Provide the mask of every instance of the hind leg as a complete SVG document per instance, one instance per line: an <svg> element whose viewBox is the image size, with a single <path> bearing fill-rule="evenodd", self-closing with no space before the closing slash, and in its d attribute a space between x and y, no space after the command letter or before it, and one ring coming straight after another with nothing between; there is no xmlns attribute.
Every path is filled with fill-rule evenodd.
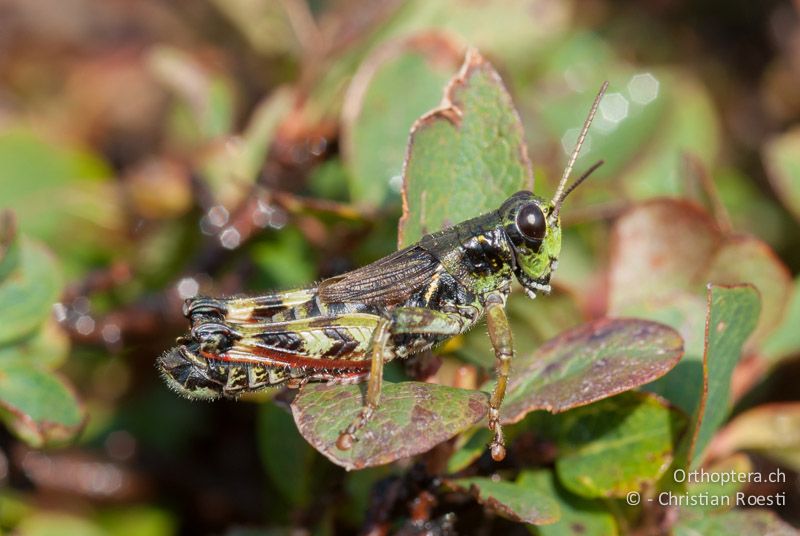
<svg viewBox="0 0 800 536"><path fill-rule="evenodd" d="M387 348L390 337L390 321L382 318L374 331L371 343L371 362L366 401L359 414L355 419L345 430L341 432L337 440L337 447L341 450L347 450L351 448L357 431L363 427L372 416L380 401L382 382L383 365L387 355Z"/></svg>
<svg viewBox="0 0 800 536"><path fill-rule="evenodd" d="M379 405L382 385L383 362L395 356L396 352L391 346L391 336L401 334L452 336L462 332L465 319L457 314L450 314L425 308L406 307L393 310L391 319L382 319L373 333L371 344L371 364L366 401L360 413L346 429L340 433L336 446L341 450L348 450L356 439L357 432L366 425Z"/></svg>

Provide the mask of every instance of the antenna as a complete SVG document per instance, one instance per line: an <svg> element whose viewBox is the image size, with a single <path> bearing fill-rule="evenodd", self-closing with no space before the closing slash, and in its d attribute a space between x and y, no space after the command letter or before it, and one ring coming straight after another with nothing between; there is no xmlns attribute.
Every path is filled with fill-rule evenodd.
<svg viewBox="0 0 800 536"><path fill-rule="evenodd" d="M572 171L572 169L581 149L600 103L608 86L608 81L604 81L595 99L579 136L575 147L564 171L553 199L555 207L552 218L557 218L560 211L561 205L567 194L570 192L592 172L598 166L593 166L588 173L584 174L565 194L566 183Z"/></svg>
<svg viewBox="0 0 800 536"><path fill-rule="evenodd" d="M572 191L573 191L593 173L597 169L604 164L604 160L599 160L594 164L587 170L565 190L561 198L561 201L565 200Z"/></svg>

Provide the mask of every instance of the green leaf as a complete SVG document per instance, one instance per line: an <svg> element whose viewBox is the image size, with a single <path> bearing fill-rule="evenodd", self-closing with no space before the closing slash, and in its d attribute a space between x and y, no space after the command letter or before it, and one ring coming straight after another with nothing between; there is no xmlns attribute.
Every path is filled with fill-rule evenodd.
<svg viewBox="0 0 800 536"><path fill-rule="evenodd" d="M190 138L195 138L199 141L207 141L228 134L233 123L234 105L233 89L228 80L220 76L215 76L189 54L176 48L165 46L157 46L150 52L148 60L153 74L179 97L185 113L190 116L193 122L194 132L188 133Z"/></svg>
<svg viewBox="0 0 800 536"><path fill-rule="evenodd" d="M16 271L7 278L0 286L0 345L28 335L47 319L51 311L53 303L58 299L62 286L62 280L55 259L44 247L34 242L23 240L21 244L20 263Z"/></svg>
<svg viewBox="0 0 800 536"><path fill-rule="evenodd" d="M173 514L169 512L150 505L142 505L119 508L105 509L100 513L99 520L100 524L109 536L137 536L141 535L156 536L171 536L177 533L177 520Z"/></svg>
<svg viewBox="0 0 800 536"><path fill-rule="evenodd" d="M14 213L10 210L0 211L0 285L8 275L15 270L19 262L19 250Z"/></svg>
<svg viewBox="0 0 800 536"><path fill-rule="evenodd" d="M480 420L488 410L486 393L417 382L384 383L380 405L366 425L359 432L351 450L339 450L336 446L337 437L358 415L364 403L364 385L335 386L319 385L306 385L292 403L292 412L301 434L316 449L335 463L349 470L384 464L421 453L465 430Z"/></svg>
<svg viewBox="0 0 800 536"><path fill-rule="evenodd" d="M703 394L703 357L705 345L705 326L707 314L707 303L700 296L687 292L675 292L671 297L648 300L635 307L631 306L626 308L625 313L631 315L663 323L672 327L680 333L684 341L685 353L676 366L664 376L647 385L644 389L664 397L689 415L693 414L699 405Z"/></svg>
<svg viewBox="0 0 800 536"><path fill-rule="evenodd" d="M695 421L690 459L693 467L698 466L702 460L703 451L716 431L726 419L730 410L730 386L732 373L741 355L743 345L756 326L759 314L760 304L758 293L751 285L745 285L728 287L708 285L708 314L706 326L706 346L704 356L704 389L700 405L693 416Z"/></svg>
<svg viewBox="0 0 800 536"><path fill-rule="evenodd" d="M395 19L390 34L416 34L434 29L461 36L492 58L496 58L506 67L521 75L527 74L526 70L549 52L548 43L556 39L568 28L570 17L570 7L564 3L545 0L490 0L479 2L467 0L441 0L437 2L422 0L412 0L404 3L403 9Z"/></svg>
<svg viewBox="0 0 800 536"><path fill-rule="evenodd" d="M427 34L399 41L392 41L374 51L363 63L353 79L344 104L342 130L345 162L349 171L351 200L362 206L376 208L382 205L393 188L400 191L403 163L409 131L417 118L436 107L441 100L442 88L457 70L461 59L461 47L448 38L437 34Z"/></svg>
<svg viewBox="0 0 800 536"><path fill-rule="evenodd" d="M414 242L424 235L497 208L508 196L521 189L533 189L533 178L520 120L509 95L493 67L474 50L469 50L460 72L448 85L443 106L419 119L412 129L403 177L404 212L399 227L399 244L404 246Z"/></svg>
<svg viewBox="0 0 800 536"><path fill-rule="evenodd" d="M714 453L718 456L724 455L741 450L754 451L774 459L796 471L800 470L800 402L788 402L763 405L738 415L714 437Z"/></svg>
<svg viewBox="0 0 800 536"><path fill-rule="evenodd" d="M41 368L54 369L63 364L69 354L70 342L68 336L54 318L47 321L34 333L27 338L4 346L0 346L0 365L13 362L36 366Z"/></svg>
<svg viewBox="0 0 800 536"><path fill-rule="evenodd" d="M632 491L639 491L643 484L656 481L671 464L674 448L686 427L685 416L658 398L648 393L629 392L600 402L565 413L561 416L558 443L560 453L556 462L556 469L560 482L571 491L585 497L621 497Z"/></svg>
<svg viewBox="0 0 800 536"><path fill-rule="evenodd" d="M108 258L112 252L118 254L126 242L121 233L124 217L115 185L110 181L111 171L98 157L81 149L49 141L25 129L19 128L0 132L0 208L12 208L17 215L19 228L24 234L44 241L61 259L68 273L81 273L91 264Z"/></svg>
<svg viewBox="0 0 800 536"><path fill-rule="evenodd" d="M723 459L704 469L703 477L699 481L691 481L691 473L680 474L680 480L688 482L685 493L689 503L682 505L682 509L691 509L699 511L709 511L728 510L736 505L736 495L744 489L752 473L753 468L748 457L742 453Z"/></svg>
<svg viewBox="0 0 800 536"><path fill-rule="evenodd" d="M716 159L720 144L718 121L711 97L701 83L684 72L676 71L669 77L662 77L669 89L670 102L664 120L657 129L657 135L620 178L623 188L631 198L643 198L668 195L680 195L683 191L684 163L681 154L686 151L692 151L703 148L697 155L704 164L709 165Z"/></svg>
<svg viewBox="0 0 800 536"><path fill-rule="evenodd" d="M800 127L796 127L787 132L770 140L764 147L762 156L769 179L779 197L786 207L792 212L796 219L800 222Z"/></svg>
<svg viewBox="0 0 800 536"><path fill-rule="evenodd" d="M704 514L700 515L696 514L683 519L673 526L673 536L721 535L736 536L768 535L773 536L796 536L797 531L778 517L772 510L754 509L741 510L736 509L713 515Z"/></svg>
<svg viewBox="0 0 800 536"><path fill-rule="evenodd" d="M493 433L487 428L483 426L476 426L471 430L459 436L455 444L455 451L452 456L448 459L447 466L447 473L456 473L464 469L470 465L482 455L487 450L487 446L491 441L493 437Z"/></svg>
<svg viewBox="0 0 800 536"><path fill-rule="evenodd" d="M609 282L609 314L614 315L630 314L630 306L637 306L646 300L658 301L668 299L678 291L696 289L698 276L711 261L714 250L722 241L722 234L711 218L699 208L687 201L668 199L657 199L636 205L619 218L613 230Z"/></svg>
<svg viewBox="0 0 800 536"><path fill-rule="evenodd" d="M558 503L561 514L560 519L554 524L535 527L530 527L531 533L542 536L615 536L619 532L613 515L600 501L589 500L571 493L559 484L552 470L538 470L524 473L516 482L520 485L535 489L541 493L551 497Z"/></svg>
<svg viewBox="0 0 800 536"><path fill-rule="evenodd" d="M0 363L0 418L19 437L34 447L63 443L76 435L84 424L85 414L71 389L57 376L29 364L12 362L8 363Z"/></svg>
<svg viewBox="0 0 800 536"><path fill-rule="evenodd" d="M297 9L281 2L266 2L246 0L212 0L212 4L233 23L244 36L254 50L262 54L272 56L283 54L289 54L293 56L300 56L303 51L303 43L296 35L291 19L290 11Z"/></svg>
<svg viewBox="0 0 800 536"><path fill-rule="evenodd" d="M761 300L761 311L759 321L751 340L752 344L756 345L778 325L783 317L791 290L792 281L790 273L786 266L768 245L755 237L739 236L730 239L716 252L706 277L707 281L717 284L729 284L750 283L758 290Z"/></svg>
<svg viewBox="0 0 800 536"><path fill-rule="evenodd" d="M258 422L258 436L261 459L273 486L282 494L289 504L299 507L305 506L311 497L312 471L310 470L316 453L300 436L290 414L274 403L265 403L260 406Z"/></svg>
<svg viewBox="0 0 800 536"><path fill-rule="evenodd" d="M800 353L800 332L797 328L800 323L800 277L795 279L784 315L780 324L768 337L764 342L761 348L761 353L774 363L784 358Z"/></svg>
<svg viewBox="0 0 800 536"><path fill-rule="evenodd" d="M478 477L451 479L444 481L449 488L472 494L479 503L493 510L500 515L510 520L538 525L554 523L560 518L560 509L557 501L548 492L530 484L531 479L535 478L530 471L522 471L515 482L510 482L492 478Z"/></svg>
<svg viewBox="0 0 800 536"><path fill-rule="evenodd" d="M550 52L548 45L567 30L570 18L570 5L549 0L490 0L479 2L468 0L444 0L436 2L425 0L411 0L404 2L364 10L364 6L351 5L351 10L343 16L350 24L361 29L355 33L356 44L327 65L319 81L312 86L307 104L302 111L303 119L311 124L337 117L343 89L364 57L376 43L434 32L443 32L462 37L493 58L498 58L506 68L527 77L532 67ZM362 25L370 18L373 24ZM376 17L376 11L382 12Z"/></svg>
<svg viewBox="0 0 800 536"><path fill-rule="evenodd" d="M537 153L544 153L555 141L559 143L560 155L564 162L572 150L580 128L586 117L589 96L598 89L605 78L610 84L576 164L576 169L583 169L601 158L605 162L592 176L592 183L597 188L579 189L575 196L585 196L593 201L608 201L620 193L609 187L609 180L618 178L658 133L659 126L664 123L669 104L668 72L636 71L617 56L608 44L597 33L584 32L575 34L564 40L544 58L543 71L535 83L522 88L524 94L521 106L531 108L533 117L525 124Z"/></svg>
<svg viewBox="0 0 800 536"><path fill-rule="evenodd" d="M84 518L69 514L60 513L42 510L25 519L16 527L16 533L23 536L62 536L68 534L72 536L106 536L107 533L96 524Z"/></svg>
<svg viewBox="0 0 800 536"><path fill-rule="evenodd" d="M249 123L239 136L227 136L222 143L213 144L204 154L200 166L203 171L203 179L211 190L215 201L234 211L252 191L254 185L259 178L269 150L280 123L291 109L295 98L294 93L286 88L279 88L257 105L251 116Z"/></svg>
<svg viewBox="0 0 800 536"><path fill-rule="evenodd" d="M560 412L611 396L649 382L661 376L675 366L683 352L683 340L673 329L661 324L635 319L600 319L570 330L549 341L534 352L516 358L505 401L501 411L502 421L506 423L518 422L530 411L544 409L553 412Z"/></svg>
<svg viewBox="0 0 800 536"><path fill-rule="evenodd" d="M710 285L708 291L705 308L698 298L685 292L677 292L672 298L644 303L637 308L627 307L627 311L672 325L682 333L686 342L686 354L672 371L659 380L648 385L646 389L667 399L692 417L692 431L687 435L682 455L691 458L693 451L698 456L716 430L726 417L729 409L729 391L732 372L739 360L743 344L756 324L759 309L758 294L750 285L727 287ZM703 426L702 436L697 438ZM710 419L703 425L703 419ZM709 326L705 330L699 326Z"/></svg>
<svg viewBox="0 0 800 536"><path fill-rule="evenodd" d="M289 227L284 229L274 237L273 241L260 242L252 246L250 250L257 272L252 282L253 288L292 288L306 285L316 277L316 270L312 263L312 253L308 244L303 236L297 229Z"/></svg>

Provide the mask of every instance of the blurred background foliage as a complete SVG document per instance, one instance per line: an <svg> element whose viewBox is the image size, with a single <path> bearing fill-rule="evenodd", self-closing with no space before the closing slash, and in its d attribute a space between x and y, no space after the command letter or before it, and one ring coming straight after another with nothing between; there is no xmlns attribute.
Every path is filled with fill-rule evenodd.
<svg viewBox="0 0 800 536"><path fill-rule="evenodd" d="M713 374L703 439L705 461L720 469L786 471L786 483L742 487L748 495L787 492L787 504L767 512L729 511L727 516L684 515L676 533L748 533L800 524L797 473L800 468L800 278L800 5L787 1L721 1L395 0L221 0L179 1L0 0L0 239L0 516L0 530L26 535L83 534L340 534L367 531L498 534L657 531L675 521L666 510L626 507L611 482L599 491L574 485L583 457L568 434L592 416L577 409L562 420L535 412L513 428L509 461L497 468L482 451L486 438L479 431L459 439L442 462L442 452L350 474L326 461L300 437L282 400L264 403L274 392L242 402L189 403L166 390L152 364L185 328L180 306L186 297L299 286L363 264L395 250L407 132L417 117L437 106L468 45L477 46L500 72L523 119L539 195L550 195L601 80L611 83L577 169L604 158L606 163L565 207L565 243L554 296L531 303L514 299L510 304L519 352L528 352L568 327L604 314L644 316L676 326L686 341L687 356L674 372L648 387L691 416L700 395L681 392L706 353L729 356ZM704 339L705 314L724 294L704 296L704 282L756 284L763 313L737 364L738 352ZM431 355L388 371L390 377L432 378L439 383L474 388L489 375L489 344L480 329ZM536 528L499 517L463 492L470 478L487 494L528 494L541 505L557 502L565 522ZM667 414L658 398L631 394L604 402L610 414L644 397L635 414L646 424ZM445 473L464 477L442 486ZM642 478L652 484L665 468ZM499 468L503 484L487 479Z"/></svg>

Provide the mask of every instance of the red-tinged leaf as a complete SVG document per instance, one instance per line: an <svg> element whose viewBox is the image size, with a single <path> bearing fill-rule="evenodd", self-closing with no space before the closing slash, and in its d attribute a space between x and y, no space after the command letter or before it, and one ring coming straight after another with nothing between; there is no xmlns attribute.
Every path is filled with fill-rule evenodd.
<svg viewBox="0 0 800 536"><path fill-rule="evenodd" d="M684 355L676 366L668 373L645 387L646 390L662 396L690 415L696 410L702 395L703 385L703 357L705 342L704 328L707 314L707 302L702 297L684 290L667 297L651 300L647 300L636 306L627 306L626 314L659 322L671 326L680 333L684 341Z"/></svg>
<svg viewBox="0 0 800 536"><path fill-rule="evenodd" d="M759 321L751 340L756 345L773 331L783 317L792 288L791 274L786 266L769 246L758 238L747 236L739 236L729 239L715 254L705 279L711 283L727 285L746 283L752 284L758 290L761 300L761 312Z"/></svg>
<svg viewBox="0 0 800 536"><path fill-rule="evenodd" d="M0 365L0 419L18 436L32 446L37 447L63 443L74 437L82 428L85 422L85 413L70 387L58 377L52 373L44 371L28 363L5 362Z"/></svg>
<svg viewBox="0 0 800 536"><path fill-rule="evenodd" d="M339 450L336 445L339 434L356 418L364 403L365 385L338 386L306 385L291 404L294 419L303 437L331 461L349 470L385 464L421 453L465 430L483 418L487 410L487 395L481 392L416 382L384 383L380 405L366 425L358 432L357 439L349 450Z"/></svg>
<svg viewBox="0 0 800 536"><path fill-rule="evenodd" d="M636 319L612 319L604 318L572 329L552 339L531 354L520 356L515 359L507 396L501 414L503 422L510 423L517 422L531 411L544 409L553 412L560 412L608 397L652 381L668 372L679 360L683 352L683 341L675 330L662 324Z"/></svg>
<svg viewBox="0 0 800 536"><path fill-rule="evenodd" d="M698 207L685 201L666 199L659 199L636 205L617 221L613 232L609 284L609 313L614 315L627 314L626 308L648 299L659 299L668 297L676 291L694 289L711 261L714 250L722 241L722 235L714 221Z"/></svg>

